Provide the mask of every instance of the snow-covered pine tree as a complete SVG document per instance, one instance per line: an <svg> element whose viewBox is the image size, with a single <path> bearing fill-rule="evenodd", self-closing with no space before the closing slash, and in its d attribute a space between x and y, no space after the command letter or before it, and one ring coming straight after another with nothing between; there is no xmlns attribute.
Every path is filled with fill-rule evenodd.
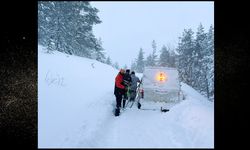
<svg viewBox="0 0 250 150"><path fill-rule="evenodd" d="M157 46L155 40L153 40L152 43L152 49L153 49L152 53L150 53L147 57L145 61L145 66L156 66L158 63L156 52L157 50Z"/></svg>
<svg viewBox="0 0 250 150"><path fill-rule="evenodd" d="M179 54L177 58L178 58L177 64L180 77L181 80L191 86L202 94L206 96L211 100L215 99L214 98L214 33L212 25L207 33L205 33L204 28L201 23L197 30L195 41L193 38L193 32L191 29L187 30L185 29L178 45L177 50Z"/></svg>
<svg viewBox="0 0 250 150"><path fill-rule="evenodd" d="M38 42L43 45L48 47L49 51L56 50L55 44L57 41L58 33L57 35L58 27L58 18L59 17L61 16L55 12L57 12L57 7L55 3L53 2L43 2L39 1L38 4ZM58 16L57 18L56 16L59 15Z"/></svg>
<svg viewBox="0 0 250 150"><path fill-rule="evenodd" d="M80 10L80 15L83 16L83 17L82 21L79 22L84 24L82 24L83 28L84 26L83 31L89 30L88 31L83 37L82 43L84 43L85 47L91 51L89 52L93 52L97 54L97 59L102 62L105 57L104 53L104 49L102 47L102 43L101 39L97 40L94 35L93 32L92 27L93 29L93 25L101 23L101 21L97 15L98 11L98 9L92 7L89 3L90 2L86 2L82 4L83 9Z"/></svg>
<svg viewBox="0 0 250 150"><path fill-rule="evenodd" d="M193 61L192 63L193 58L193 54L194 48L195 48L193 34L195 33L191 30L193 29L184 29L184 31L182 35L182 37L180 37L180 40L178 44L177 51L179 54L177 58L178 58L177 64L178 68L179 76L181 81L186 83L191 86L193 85L193 77L192 79L193 71Z"/></svg>
<svg viewBox="0 0 250 150"><path fill-rule="evenodd" d="M136 60L136 67L135 71L139 73L143 73L144 69L144 55L143 57L144 53L142 48L141 47L138 55L138 56Z"/></svg>
<svg viewBox="0 0 250 150"><path fill-rule="evenodd" d="M205 58L208 54L206 40L207 35L206 34L204 30L204 27L200 24L197 30L195 42L195 46L193 60L194 64L193 69L193 80L194 82L192 86L194 88L204 95L207 95L208 93L206 86L207 84L206 73L207 75L207 65L208 63L206 59Z"/></svg>
<svg viewBox="0 0 250 150"><path fill-rule="evenodd" d="M105 55L104 50L102 46L102 42L100 37L97 42L96 40L95 43L95 48L92 54L92 58L97 60L98 61L102 62L103 63L104 63L106 58Z"/></svg>
<svg viewBox="0 0 250 150"><path fill-rule="evenodd" d="M175 50L170 50L170 54L169 63L169 67L177 68L176 67L176 57L177 57L174 51Z"/></svg>
<svg viewBox="0 0 250 150"><path fill-rule="evenodd" d="M152 57L152 66L156 66L157 62L157 54L156 56L157 49L157 45L154 39L152 42L152 50L153 48Z"/></svg>
<svg viewBox="0 0 250 150"><path fill-rule="evenodd" d="M131 71L135 71L136 69L136 62L134 61L132 61L131 66Z"/></svg>
<svg viewBox="0 0 250 150"><path fill-rule="evenodd" d="M89 2L83 1L79 1L69 2L65 1L59 2L52 2L50 1L46 2L40 1L42 2L38 2L38 42L42 45L48 47L48 44L52 49L67 53L85 57L92 58L94 52L98 54L98 59L103 61L104 52L102 53L103 49L101 48L100 43L95 37L92 30L94 24L102 23L97 15L98 10L92 7Z"/></svg>
<svg viewBox="0 0 250 150"><path fill-rule="evenodd" d="M204 74L205 82L205 86L204 90L206 91L206 95L209 99L209 100L213 101L214 99L214 29L212 25L211 25L207 34L206 41L206 46L205 51L206 53L203 59L203 63L205 64L203 67L206 73Z"/></svg>
<svg viewBox="0 0 250 150"><path fill-rule="evenodd" d="M159 66L165 67L169 67L170 65L170 54L166 46L164 45L163 45L161 50L160 53L161 51L159 61Z"/></svg>
<svg viewBox="0 0 250 150"><path fill-rule="evenodd" d="M112 62L109 56L108 56L105 62L107 64L112 66Z"/></svg>
<svg viewBox="0 0 250 150"><path fill-rule="evenodd" d="M154 65L152 54L149 54L147 58L146 57L145 66L154 66L153 63Z"/></svg>
<svg viewBox="0 0 250 150"><path fill-rule="evenodd" d="M67 15L66 20L67 18L66 28L69 34L67 36L67 42L70 46L69 48L73 51L75 55L96 59L99 56L96 56L101 47L98 40L95 37L92 30L93 25L96 24L101 23L101 22L97 15L98 10L97 9L92 7L88 2L78 1L80 2L65 2L67 6L65 10L64 8L64 13L69 15Z"/></svg>

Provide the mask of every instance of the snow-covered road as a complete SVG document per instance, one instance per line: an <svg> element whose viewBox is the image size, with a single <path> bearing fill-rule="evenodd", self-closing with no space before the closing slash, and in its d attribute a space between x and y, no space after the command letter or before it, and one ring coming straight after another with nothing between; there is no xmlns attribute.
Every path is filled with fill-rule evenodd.
<svg viewBox="0 0 250 150"><path fill-rule="evenodd" d="M199 100L192 99L189 96L188 99L172 107L167 105L164 103L150 103L142 102L142 108L158 108L158 111L146 110L138 110L135 104L132 108L128 108L118 117L111 116L106 119L108 119L101 128L100 133L95 139L96 141L93 145L89 145L90 147L119 148L212 148L214 143L213 138L213 114L212 110L213 106L208 103L204 106L205 101L199 103ZM164 108L170 108L171 110L165 113L160 111L160 106L164 106Z"/></svg>

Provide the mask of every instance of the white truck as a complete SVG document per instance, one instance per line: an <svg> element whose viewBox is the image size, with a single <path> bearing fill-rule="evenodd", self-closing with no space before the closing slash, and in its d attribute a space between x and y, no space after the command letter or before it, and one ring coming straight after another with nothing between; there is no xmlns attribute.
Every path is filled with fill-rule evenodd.
<svg viewBox="0 0 250 150"><path fill-rule="evenodd" d="M147 101L164 102L169 103L167 102L174 103L178 102L183 99L183 95L181 91L180 83L177 69L176 68L162 67L145 67L145 69L143 73L143 80L144 100Z"/></svg>

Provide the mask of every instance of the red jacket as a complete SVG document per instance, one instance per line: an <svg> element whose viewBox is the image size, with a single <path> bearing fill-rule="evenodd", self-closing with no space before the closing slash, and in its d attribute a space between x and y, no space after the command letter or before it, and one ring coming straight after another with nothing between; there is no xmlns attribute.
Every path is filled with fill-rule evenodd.
<svg viewBox="0 0 250 150"><path fill-rule="evenodd" d="M115 86L121 89L125 89L125 86L121 84L123 80L123 77L119 72L115 79Z"/></svg>

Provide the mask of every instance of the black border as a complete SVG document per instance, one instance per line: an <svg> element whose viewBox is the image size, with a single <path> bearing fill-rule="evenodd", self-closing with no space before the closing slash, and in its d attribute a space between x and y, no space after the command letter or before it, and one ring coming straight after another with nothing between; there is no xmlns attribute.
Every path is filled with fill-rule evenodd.
<svg viewBox="0 0 250 150"><path fill-rule="evenodd" d="M246 139L243 135L246 135L247 127L250 127L249 123L243 122L248 118L247 114L248 106L246 102L249 96L248 85L249 72L249 59L248 55L249 43L249 26L247 14L248 5L241 2L221 1L219 0L215 2L215 91L215 149L219 149L228 147L233 148L238 148L247 144ZM3 40L3 48L0 57L1 72L0 76L1 80L0 84L2 87L0 92L1 100L5 94L11 91L6 85L11 84L15 81L21 81L24 74L31 81L21 85L24 89L31 84L35 86L36 96L29 97L36 102L32 112L37 111L37 1L22 1L10 2L6 1L1 7L1 20L3 27L1 27ZM25 128L21 126L17 126L16 122L9 122L0 118L0 125L1 147L13 148L37 148L37 125L30 121L29 128ZM27 123L35 117L31 118L17 118ZM2 126L3 122L8 123L7 126ZM19 98L18 91L15 95ZM25 100L21 96L19 100ZM16 87L14 91L20 89ZM37 123L37 113L36 118Z"/></svg>
<svg viewBox="0 0 250 150"><path fill-rule="evenodd" d="M37 1L6 1L1 4L0 12L1 18L1 37L3 37L1 44L0 67L1 65L0 82L1 87L0 92L0 108L3 108L4 102L7 98L15 101L4 110L1 109L0 114L0 135L1 139L0 142L1 148L23 148L21 147L30 148L37 148Z"/></svg>

